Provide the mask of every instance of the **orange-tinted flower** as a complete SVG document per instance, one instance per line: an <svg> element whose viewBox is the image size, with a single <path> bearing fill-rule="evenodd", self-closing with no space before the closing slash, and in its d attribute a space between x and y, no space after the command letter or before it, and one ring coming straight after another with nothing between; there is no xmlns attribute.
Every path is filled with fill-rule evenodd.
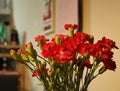
<svg viewBox="0 0 120 91"><path fill-rule="evenodd" d="M16 53L15 50L11 49L10 52L11 56L12 55Z"/></svg>
<svg viewBox="0 0 120 91"><path fill-rule="evenodd" d="M25 50L24 55L28 56L30 54L28 53L30 52L26 51Z"/></svg>
<svg viewBox="0 0 120 91"><path fill-rule="evenodd" d="M23 49L21 48L19 48L17 52L22 53L23 53Z"/></svg>
<svg viewBox="0 0 120 91"><path fill-rule="evenodd" d="M16 51L12 49L10 50L10 54L13 58L15 60L19 61L19 57Z"/></svg>
<svg viewBox="0 0 120 91"><path fill-rule="evenodd" d="M32 43L33 42L30 42L26 44L25 45L26 48L31 48L33 46Z"/></svg>

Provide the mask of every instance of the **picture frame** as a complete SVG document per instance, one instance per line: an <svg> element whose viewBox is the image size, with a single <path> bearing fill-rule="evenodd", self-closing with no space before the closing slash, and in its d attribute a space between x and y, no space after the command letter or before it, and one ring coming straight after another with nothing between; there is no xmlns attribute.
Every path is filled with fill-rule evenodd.
<svg viewBox="0 0 120 91"><path fill-rule="evenodd" d="M49 34L55 31L55 0L44 0L44 6L43 10L44 8L43 13L43 31L45 35L48 34Z"/></svg>
<svg viewBox="0 0 120 91"><path fill-rule="evenodd" d="M83 0L78 0L78 32L82 32L83 30Z"/></svg>

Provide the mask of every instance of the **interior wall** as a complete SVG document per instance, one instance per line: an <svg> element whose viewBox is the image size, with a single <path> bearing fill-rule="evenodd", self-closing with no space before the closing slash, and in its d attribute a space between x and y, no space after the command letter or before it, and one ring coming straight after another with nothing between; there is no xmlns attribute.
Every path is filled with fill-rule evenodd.
<svg viewBox="0 0 120 91"><path fill-rule="evenodd" d="M83 0L83 30L85 33L89 33L90 35L91 29L91 0Z"/></svg>
<svg viewBox="0 0 120 91"><path fill-rule="evenodd" d="M95 39L95 41L99 39L103 36L105 36L112 39L116 41L117 45L120 46L119 36L120 32L120 11L120 0L83 0L83 32L86 32L91 34L94 35ZM42 0L13 0L14 4L14 21L15 25L19 32L20 33L24 31L26 32L26 42L30 41L34 41L34 37L39 34L43 34L42 29L42 23L43 25L42 18L42 9L43 7ZM120 83L120 78L119 80L120 73L119 68L120 70L120 63L119 61L120 51L115 51L115 57L114 55L117 64L117 68L115 72L108 71L104 74L97 78L90 84L89 91L119 91L120 87L119 85ZM56 32L54 33L65 33L63 27L64 23L75 23L77 22L77 18L76 14L77 10L76 11L77 6L76 4L77 0L67 0L61 1L63 0L57 0L56 7ZM41 89L39 85L37 85L37 81L32 78L31 75L32 74L30 74L25 77L30 78L31 78L30 83L33 84L26 87L32 91L40 91ZM52 34L50 35L48 35L48 37L54 35ZM27 79L26 84L28 84L29 83ZM67 3L69 2L70 4ZM70 11L69 9L70 7Z"/></svg>
<svg viewBox="0 0 120 91"><path fill-rule="evenodd" d="M19 32L21 31L25 31L26 33L27 38L26 41L31 41L35 40L33 38L40 33L43 33L41 32L42 30L42 22L43 24L42 19L42 13L41 15L42 11L42 9L43 3L42 5L42 0L33 0L35 1L31 0L13 0L13 8L14 6L13 11L14 15L13 13L14 21L15 25Z"/></svg>
<svg viewBox="0 0 120 91"><path fill-rule="evenodd" d="M56 8L57 6L56 15L57 13L56 18L56 30L57 28L56 32L59 33L66 33L65 28L64 30L64 25L67 24L78 24L78 19L77 21L78 17L78 8L77 10L78 6L78 0L56 0L57 2Z"/></svg>
<svg viewBox="0 0 120 91"><path fill-rule="evenodd" d="M84 0L84 12L83 14L84 18L83 25L83 31L86 32L90 33L90 34L94 35L96 41L104 36L106 36L106 37L114 40L120 49L120 42L119 37L120 31L120 0ZM119 87L120 81L120 77L119 79L120 73L120 61L119 63L120 57L120 52L119 50L115 50L114 61L115 59L117 66L117 68L114 73L114 71L108 71L104 74L103 74L99 77L94 80L90 85L89 89L87 90L92 91L119 91L120 89L120 85Z"/></svg>
<svg viewBox="0 0 120 91"><path fill-rule="evenodd" d="M14 23L18 31L20 36L20 40L22 41L22 38L23 32L26 32L26 39L25 43L30 42L30 41L34 43L34 37L38 35L39 34L43 34L42 29L43 31L43 22L42 18L43 12L43 0L13 0L13 13ZM77 0L55 0L56 2L56 16L55 14L56 21L55 26L56 24L56 29L54 33L47 35L46 34L47 38L51 38L55 33L66 33L66 32L64 28L64 24L69 23L75 23L79 22L77 20ZM43 87L42 89L41 85L38 85L39 83L35 78L31 77L31 72L29 72L26 68L25 75L25 87L26 91L42 91Z"/></svg>
<svg viewBox="0 0 120 91"><path fill-rule="evenodd" d="M25 44L26 43L31 42L29 41L33 42L34 45L36 45L34 41L34 37L38 35L39 34L43 34L42 29L43 31L42 26L43 28L42 23L43 25L42 18L42 12L43 14L42 10L43 6L42 0L13 0L13 12L14 24L19 33L19 39L21 42L23 38L22 37L24 31L26 34ZM36 79L31 76L31 72L28 71L28 69L25 69L25 74L24 72L25 77L24 86L25 91L37 91L38 83Z"/></svg>

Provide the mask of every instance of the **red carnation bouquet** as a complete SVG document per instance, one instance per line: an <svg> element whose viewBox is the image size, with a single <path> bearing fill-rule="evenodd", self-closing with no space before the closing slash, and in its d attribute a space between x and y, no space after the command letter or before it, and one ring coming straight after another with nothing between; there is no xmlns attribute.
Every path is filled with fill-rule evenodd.
<svg viewBox="0 0 120 91"><path fill-rule="evenodd" d="M11 49L10 53L14 60L23 64L27 67L32 71L32 75L33 77L37 77L40 82L44 87L47 91L87 91L87 89L92 80L94 79L101 74L102 74L108 70L110 70L115 71L116 67L116 63L113 59L113 49L118 49L114 41L105 37L104 37L100 40L98 40L95 44L94 41L94 37L91 35L82 32L78 32L74 33L74 30L77 29L78 25L74 24L67 24L63 27L68 31L68 35L60 34L56 34L51 40L47 39L44 35L38 35L35 39L37 45L41 50L41 54L36 52L36 51L31 42L25 45L25 50L19 49L18 51L12 50Z"/></svg>

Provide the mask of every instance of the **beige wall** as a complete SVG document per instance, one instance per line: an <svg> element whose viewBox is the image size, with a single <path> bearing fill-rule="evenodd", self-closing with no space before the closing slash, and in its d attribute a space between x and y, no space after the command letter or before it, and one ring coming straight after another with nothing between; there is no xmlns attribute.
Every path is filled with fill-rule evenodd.
<svg viewBox="0 0 120 91"><path fill-rule="evenodd" d="M14 20L16 28L20 31L24 31L27 32L27 41L33 41L33 37L34 37L40 33L43 33L41 32L42 28L42 14L41 16L42 10L42 0L33 0L35 1L31 0L13 0L13 8L14 6L13 10Z"/></svg>
<svg viewBox="0 0 120 91"><path fill-rule="evenodd" d="M120 46L119 36L120 32L119 29L120 31L120 0L83 0L83 31L94 35L96 40L102 38L100 37L105 36L112 39L116 41L117 45ZM14 16L14 20L16 27L21 35L24 30L26 33L26 42L30 41L34 41L34 37L39 34L43 34L42 29L42 23L43 25L42 18L42 13L43 5L42 0L13 0L14 2L14 10L13 14ZM92 84L90 84L89 91L119 91L120 88L119 83L120 85L120 80L119 75L120 77L120 70L119 72L120 66L120 61L119 63L120 57L120 51L115 51L115 59L117 64L117 68L115 72L113 72L109 71L99 77L92 82ZM68 0L61 1L63 0L57 0L56 7L56 29L57 29L55 33L64 33L63 27L64 23L77 23L77 6L76 4L77 0L71 0L71 4L69 0L68 1L70 4L62 3L64 2L68 2L66 1ZM28 81L29 80L30 81L29 85L26 81L26 88L29 90L34 91L42 91L40 87L37 84L37 80L32 78L30 73L29 75L28 75L26 75L26 78L31 78L27 80ZM48 37L50 37L54 34L50 34L52 35L48 35ZM70 10L68 9L71 8ZM71 7L72 5L72 9Z"/></svg>
<svg viewBox="0 0 120 91"><path fill-rule="evenodd" d="M66 23L71 24L77 24L78 23L77 18L78 20L77 14L78 16L77 12L77 8L78 8L77 4L77 0L56 0L57 2L57 6L56 15L57 13L56 18L57 18L56 21L57 19L56 23L56 27L57 31L55 32L60 33L66 33L65 29L64 28L64 24L68 24Z"/></svg>
<svg viewBox="0 0 120 91"><path fill-rule="evenodd" d="M42 18L42 7L43 3L42 5L42 0L13 0L13 12L14 22L17 30L18 30L20 38L20 40L22 40L22 36L23 32L26 32L26 39L25 43L32 41L32 42L34 41L34 37L38 35L38 34L42 34L42 23L43 25ZM31 77L31 72L29 72L26 68L25 73L25 84L24 82L25 86L25 91L37 91L38 83L35 81L37 80Z"/></svg>
<svg viewBox="0 0 120 91"><path fill-rule="evenodd" d="M34 37L38 35L39 34L43 34L42 29L43 31L43 22L42 18L43 8L43 1L41 0L13 0L13 13L14 21L16 28L18 31L20 35L20 40L22 40L22 36L23 32L26 32L26 39L25 43L29 42L30 41L34 42ZM65 23L77 23L77 0L56 0L56 28L55 33L65 33L64 26ZM26 91L42 91L42 87L40 85L36 85L39 84L37 80L36 79L31 77L31 73L27 71L27 69L26 68L25 75L25 87ZM50 38L54 35L52 34L46 36L49 38ZM67 6L66 4L67 2Z"/></svg>
<svg viewBox="0 0 120 91"><path fill-rule="evenodd" d="M120 35L119 37L120 31L120 0L84 0L84 22L83 31L90 33L95 36L95 40L97 40L101 38L103 36L105 36L112 39L116 41L116 42L120 49ZM115 53L114 58L116 62L117 66L117 68L115 72L108 71L104 74L99 77L92 82L92 84L90 84L89 91L119 91L120 89L120 85L119 87L120 81L120 51L118 50L116 50Z"/></svg>

